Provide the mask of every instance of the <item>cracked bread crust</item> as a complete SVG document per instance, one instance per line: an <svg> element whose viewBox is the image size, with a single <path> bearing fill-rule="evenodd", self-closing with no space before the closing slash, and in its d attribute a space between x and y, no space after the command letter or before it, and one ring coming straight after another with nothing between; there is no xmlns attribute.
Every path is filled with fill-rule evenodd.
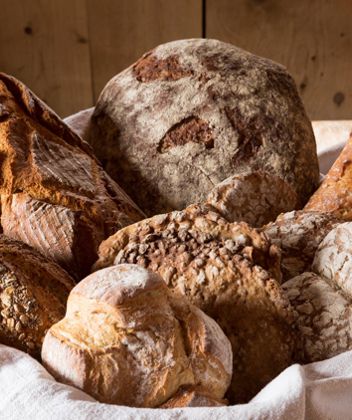
<svg viewBox="0 0 352 420"><path fill-rule="evenodd" d="M330 213L323 213L311 211L294 211L279 215L276 221L265 226L261 230L269 239L272 243L278 246L282 250L281 268L283 275L283 282L312 269L312 265L315 253L319 245L328 233L342 221Z"/></svg>
<svg viewBox="0 0 352 420"><path fill-rule="evenodd" d="M330 285L326 280L311 272L306 272L288 281L282 286L285 293L294 309L295 317L295 323L298 328L296 361L303 364L327 359L348 350L352 350L352 308L350 302L339 289Z"/></svg>
<svg viewBox="0 0 352 420"><path fill-rule="evenodd" d="M141 219L144 215L118 185L108 177L94 156L90 146L82 140L22 83L0 72L0 139L1 169L0 184L1 206L1 225L4 233L12 238L21 240L37 249L46 256L53 259L79 279L89 272L89 268L96 258L99 243L119 228Z"/></svg>
<svg viewBox="0 0 352 420"><path fill-rule="evenodd" d="M70 294L65 318L51 327L44 341L42 355L44 365L58 380L78 387L102 402L139 407L158 407L177 393L180 387L187 385L201 388L214 399L222 399L230 383L232 372L232 353L230 343L216 322L186 300L177 296L167 288L160 276L137 265L123 264L93 273L77 285Z"/></svg>
<svg viewBox="0 0 352 420"><path fill-rule="evenodd" d="M264 235L244 223L229 223L220 216L205 207L193 205L182 211L157 216L137 223L121 230L101 244L99 251L100 258L95 265L95 269L122 263L135 263L159 273L170 288L188 297L191 302L217 321L231 341L234 357L232 382L227 395L231 403L248 401L267 383L290 364L293 350L294 333L292 329L292 314L290 305L280 288L279 256L276 247L271 245Z"/></svg>
<svg viewBox="0 0 352 420"><path fill-rule="evenodd" d="M299 205L303 205L318 186L319 174L315 142L310 122L306 115L293 80L284 67L271 61L251 54L229 44L209 39L191 39L176 41L159 46L145 55L133 65L113 78L102 91L93 114L89 131L89 141L107 171L149 216L174 210L180 210L191 204L204 201L211 190L220 182L247 169L267 172L285 181L297 194Z"/></svg>
<svg viewBox="0 0 352 420"><path fill-rule="evenodd" d="M22 243L0 235L0 342L26 352L39 360L42 343L47 330L64 316L67 298L74 285L74 280L58 265L44 257L35 250Z"/></svg>

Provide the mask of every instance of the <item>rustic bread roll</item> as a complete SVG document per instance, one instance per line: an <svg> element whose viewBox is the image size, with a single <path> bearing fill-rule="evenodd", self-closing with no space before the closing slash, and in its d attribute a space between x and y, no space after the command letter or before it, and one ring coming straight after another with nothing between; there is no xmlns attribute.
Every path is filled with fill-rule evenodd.
<svg viewBox="0 0 352 420"><path fill-rule="evenodd" d="M93 155L90 147L68 128L54 113L20 82L9 76L0 73L0 151L2 161L0 183L1 207L1 225L5 234L33 246L46 256L52 258L79 279L88 272L91 265L96 258L97 247L101 241L121 227L143 218L143 214L117 185L103 170Z"/></svg>
<svg viewBox="0 0 352 420"><path fill-rule="evenodd" d="M89 140L108 173L116 180L148 215L184 208L191 203L204 201L211 190L220 182L244 169L251 171L263 171L282 179L297 193L299 204L303 205L318 185L319 174L314 135L293 80L285 68L269 60L258 57L226 43L208 39L190 39L176 41L159 46L146 54L133 65L113 78L102 91L93 115L89 132Z"/></svg>
<svg viewBox="0 0 352 420"><path fill-rule="evenodd" d="M60 320L64 316L67 297L74 284L73 279L58 265L42 256L39 252L22 243L0 235L0 342L27 352L34 357L39 358L43 339L49 327Z"/></svg>
<svg viewBox="0 0 352 420"><path fill-rule="evenodd" d="M101 244L99 251L100 258L95 266L97 268L123 263L136 263L159 273L171 289L186 295L192 302L217 321L231 341L234 356L233 361L233 369L234 373L228 396L231 403L248 401L267 383L290 364L293 347L291 308L275 278L280 279L279 258L276 247L272 246L263 234L243 223L229 223L219 215L202 207L193 205L184 210L157 216L137 223L121 230Z"/></svg>
<svg viewBox="0 0 352 420"><path fill-rule="evenodd" d="M336 216L345 220L352 220L352 133L346 145L337 159L327 174L324 180L317 191L314 193L305 207L306 211L332 212Z"/></svg>
<svg viewBox="0 0 352 420"><path fill-rule="evenodd" d="M73 385L83 390L101 402L140 407L156 407L168 400L184 385L192 385L199 386L213 398L220 399L224 396L230 382L232 373L232 355L230 343L216 322L186 300L173 294L158 275L135 265L124 264L93 273L77 285L70 294L65 318L51 327L45 338L42 351L43 364L59 381Z"/></svg>
<svg viewBox="0 0 352 420"><path fill-rule="evenodd" d="M298 205L297 195L290 185L281 179L273 175L259 171L255 172L243 173L231 176L216 186L207 197L206 203L211 206L230 222L239 221L243 221L255 227L260 227L276 218L281 213L295 209Z"/></svg>
<svg viewBox="0 0 352 420"><path fill-rule="evenodd" d="M178 392L165 403L160 406L160 408L168 408L191 407L203 407L226 406L228 401L224 400L217 399L202 390L202 389L194 387L182 387Z"/></svg>
<svg viewBox="0 0 352 420"><path fill-rule="evenodd" d="M269 224L263 227L261 231L269 238L271 242L279 247L282 251L281 267L284 281L310 270L314 257L316 251L320 243L331 230L342 221L330 213L294 211L279 215L275 222Z"/></svg>
<svg viewBox="0 0 352 420"><path fill-rule="evenodd" d="M317 273L329 282L334 287L341 289L348 298L352 299L352 222L347 222L339 225L330 231L322 241L317 249L312 266L312 270Z"/></svg>
<svg viewBox="0 0 352 420"><path fill-rule="evenodd" d="M295 311L296 323L299 332L296 343L297 347L297 361L301 363L308 363L326 359L348 350L352 350L352 308L350 299L346 299L343 293L330 285L323 279L316 274L307 272L288 281L282 286Z"/></svg>

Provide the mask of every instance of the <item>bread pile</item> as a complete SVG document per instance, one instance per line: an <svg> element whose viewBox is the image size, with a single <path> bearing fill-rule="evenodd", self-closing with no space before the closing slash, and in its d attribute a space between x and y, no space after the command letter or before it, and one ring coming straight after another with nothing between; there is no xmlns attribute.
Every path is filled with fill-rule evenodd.
<svg viewBox="0 0 352 420"><path fill-rule="evenodd" d="M285 368L296 362L304 363L321 360L352 348L352 283L352 220L350 209L352 190L352 139L316 192L319 174L314 136L293 80L282 66L219 41L193 39L160 45L107 83L94 109L70 118L67 126L20 81L0 73L1 222L0 253L0 342L25 350L41 361L56 379L84 390L101 402L139 407L179 407L212 406L247 402Z"/></svg>

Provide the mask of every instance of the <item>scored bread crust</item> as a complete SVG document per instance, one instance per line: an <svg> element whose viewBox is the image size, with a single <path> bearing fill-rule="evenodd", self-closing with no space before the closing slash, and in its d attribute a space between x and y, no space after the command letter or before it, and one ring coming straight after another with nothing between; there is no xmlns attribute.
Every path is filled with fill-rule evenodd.
<svg viewBox="0 0 352 420"><path fill-rule="evenodd" d="M79 279L88 273L90 265L94 262L98 245L101 241L119 228L141 219L144 215L118 185L108 177L94 156L89 145L82 140L24 85L12 77L0 73L0 151L2 158L0 184L1 206L1 225L5 234L15 239L21 240L37 249L46 256L52 258Z"/></svg>
<svg viewBox="0 0 352 420"><path fill-rule="evenodd" d="M222 399L230 382L232 371L232 355L230 343L217 324L198 309L184 299L173 294L158 275L135 265L124 264L93 273L76 286L69 296L66 317L50 329L44 340L42 355L44 365L58 380L78 387L102 402L140 407L157 407L176 394L179 388L184 385L199 386L215 399Z"/></svg>
<svg viewBox="0 0 352 420"><path fill-rule="evenodd" d="M284 282L307 271L311 271L311 267L315 253L320 243L331 230L342 221L330 213L323 213L311 211L293 211L287 213L281 214L275 221L264 226L261 230L269 239L272 243L278 246L282 250L281 267Z"/></svg>
<svg viewBox="0 0 352 420"><path fill-rule="evenodd" d="M275 247L270 244L263 234L243 223L229 223L219 215L203 206L193 205L184 210L154 217L137 223L121 230L101 244L99 251L100 258L95 265L95 269L122 263L136 263L159 273L170 288L188 297L191 301L219 323L231 341L234 357L232 382L227 395L231 403L248 401L252 397L266 384L291 363L293 347L292 313L290 305L280 288L279 256Z"/></svg>
<svg viewBox="0 0 352 420"><path fill-rule="evenodd" d="M269 60L254 55L226 43L210 39L188 39L162 44L144 55L134 64L110 80L103 90L96 105L89 130L89 141L107 171L149 216L183 208L193 203L204 201L211 190L220 182L245 169L265 171L282 179L296 192L302 207L319 184L319 173L315 142L311 124L305 112L293 79L284 67Z"/></svg>
<svg viewBox="0 0 352 420"><path fill-rule="evenodd" d="M295 323L298 330L298 334L296 344L296 362L304 364L327 359L348 350L352 350L352 309L350 300L336 287L331 286L325 279L314 273L310 272L306 272L284 283L282 287L294 309L295 315Z"/></svg>
<svg viewBox="0 0 352 420"><path fill-rule="evenodd" d="M34 357L39 358L43 339L47 330L64 316L67 298L75 283L73 279L58 265L42 256L39 252L22 243L0 235L0 342L27 352Z"/></svg>

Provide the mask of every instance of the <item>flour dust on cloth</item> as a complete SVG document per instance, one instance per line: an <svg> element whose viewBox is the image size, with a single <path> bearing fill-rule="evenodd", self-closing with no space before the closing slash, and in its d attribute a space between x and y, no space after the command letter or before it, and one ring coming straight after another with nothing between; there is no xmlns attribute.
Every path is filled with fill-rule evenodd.
<svg viewBox="0 0 352 420"><path fill-rule="evenodd" d="M255 420L352 420L352 350L327 360L303 366L296 364L289 367L271 382L247 404L226 407L159 409L140 409L99 403L78 389L59 383L35 360L28 355L15 349L0 344L0 420L91 420L95 419L104 420L118 419L123 420L183 420L187 419L198 420L248 419ZM321 172L325 174L348 139L349 131L352 131L352 121L338 122L319 121L312 124L316 136Z"/></svg>
<svg viewBox="0 0 352 420"><path fill-rule="evenodd" d="M207 420L234 419L269 420L286 419L284 420L317 419L345 420L352 419L351 403L352 385L352 350L325 361L303 366L295 364L288 368L270 383L248 404L225 407L205 408L207 407L168 409L139 409L99 403L78 389L58 383L37 361L18 350L0 344L0 419L5 420L25 419L30 420L109 420L113 419L126 420L174 420L178 419Z"/></svg>

